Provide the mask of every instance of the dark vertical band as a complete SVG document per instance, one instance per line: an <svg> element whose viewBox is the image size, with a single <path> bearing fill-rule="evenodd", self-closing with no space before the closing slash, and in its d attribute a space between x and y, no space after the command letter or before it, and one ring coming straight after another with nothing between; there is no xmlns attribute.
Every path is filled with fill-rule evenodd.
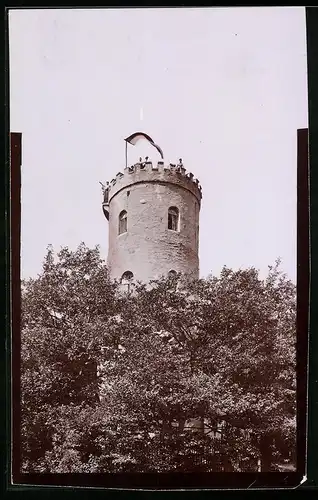
<svg viewBox="0 0 318 500"><path fill-rule="evenodd" d="M20 450L20 352L21 342L20 338L21 308L20 289L21 291L20 272L21 225L21 175L22 153L22 133L10 133L10 242L11 258L10 262L11 286L10 301L11 323L11 333L12 337L11 348L11 365L12 371L11 378L12 382L11 389L11 393L12 451L12 473L13 479L19 475L21 455Z"/></svg>
<svg viewBox="0 0 318 500"><path fill-rule="evenodd" d="M308 176L309 178L308 159L309 155L308 138L308 129L299 129L297 132L297 184L298 188L297 215L297 407L297 471L305 475L306 457L306 425L307 403L307 366L308 346L309 292L309 183Z"/></svg>

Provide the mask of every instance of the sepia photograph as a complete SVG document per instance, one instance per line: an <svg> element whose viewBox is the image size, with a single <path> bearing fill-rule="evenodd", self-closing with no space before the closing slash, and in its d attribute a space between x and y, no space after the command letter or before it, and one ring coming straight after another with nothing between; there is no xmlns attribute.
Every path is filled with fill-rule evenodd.
<svg viewBox="0 0 318 500"><path fill-rule="evenodd" d="M299 398L297 345L301 334L306 345L307 331L299 332L298 286L306 277L299 251L299 180L309 174L299 166L308 160L308 112L306 22L305 7L222 7L218 8L78 8L13 9L8 12L9 108L11 147L12 229L16 237L12 299L16 313L12 332L13 410L13 484L43 476L96 475L213 473L294 473L305 460L297 443Z"/></svg>

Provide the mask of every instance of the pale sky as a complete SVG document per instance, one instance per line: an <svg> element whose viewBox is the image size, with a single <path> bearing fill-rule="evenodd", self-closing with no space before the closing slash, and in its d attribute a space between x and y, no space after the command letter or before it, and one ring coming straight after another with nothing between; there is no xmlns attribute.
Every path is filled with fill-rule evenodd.
<svg viewBox="0 0 318 500"><path fill-rule="evenodd" d="M111 180L125 165L125 137L137 131L148 133L163 150L165 161L175 163L181 157L186 168L199 178L203 191L200 221L200 275L218 274L224 264L235 269L256 266L264 276L277 257L281 257L283 269L291 279L296 280L296 241L297 129L308 126L305 7L251 7L246 8L75 9L11 10L9 15L10 79L10 130L23 134L22 195L22 244L21 255L22 277L36 276L40 272L47 245L52 244L57 251L63 245L75 250L82 240L89 248L99 244L103 258L107 259L108 227L101 208L102 196L99 181ZM159 159L158 151L142 140L137 146L128 146L129 165L147 155L155 162Z"/></svg>

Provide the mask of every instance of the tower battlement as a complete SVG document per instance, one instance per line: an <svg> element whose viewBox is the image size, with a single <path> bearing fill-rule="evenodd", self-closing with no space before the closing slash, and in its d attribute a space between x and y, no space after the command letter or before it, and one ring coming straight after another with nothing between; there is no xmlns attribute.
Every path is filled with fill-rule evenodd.
<svg viewBox="0 0 318 500"><path fill-rule="evenodd" d="M133 165L125 168L123 172L118 172L116 176L108 183L107 190L107 203L109 203L114 196L123 189L127 188L131 185L143 183L170 184L174 184L189 191L197 198L199 205L202 197L202 189L200 183L190 171L188 174L182 163L176 164L165 164L162 160L155 163L151 161L137 162Z"/></svg>

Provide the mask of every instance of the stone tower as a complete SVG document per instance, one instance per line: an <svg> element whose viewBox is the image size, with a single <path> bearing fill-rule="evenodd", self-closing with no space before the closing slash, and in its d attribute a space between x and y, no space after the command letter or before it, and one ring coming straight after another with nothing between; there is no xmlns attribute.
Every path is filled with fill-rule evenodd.
<svg viewBox="0 0 318 500"><path fill-rule="evenodd" d="M132 280L145 282L176 272L199 278L199 216L202 194L201 186L191 173L187 173L180 160L178 165L165 165L162 160L154 164L150 161L144 161L138 163L125 169L123 173L119 172L104 190L103 212L109 224L108 266L111 278L128 283Z"/></svg>

